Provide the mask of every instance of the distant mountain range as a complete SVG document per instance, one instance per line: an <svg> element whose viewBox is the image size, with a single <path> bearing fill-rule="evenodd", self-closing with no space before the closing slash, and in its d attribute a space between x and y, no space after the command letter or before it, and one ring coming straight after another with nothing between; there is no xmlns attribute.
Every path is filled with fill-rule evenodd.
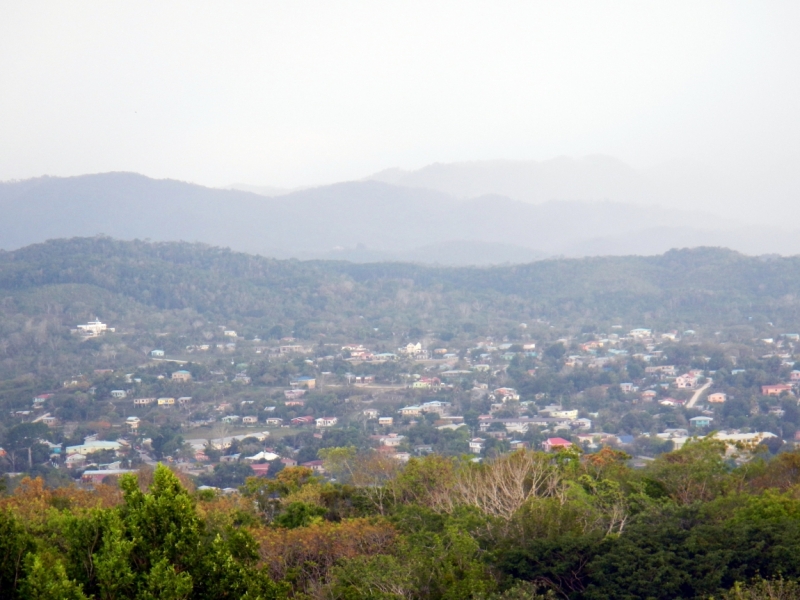
<svg viewBox="0 0 800 600"><path fill-rule="evenodd" d="M473 182L471 190L497 189L504 180L508 195L495 192L465 198L457 167L436 165L415 173L385 172L367 180L322 186L269 196L236 189L217 189L171 180L156 180L132 173L111 173L64 178L48 177L0 184L0 248L10 250L48 239L103 234L122 239L150 239L154 241L195 241L273 257L345 259L356 262L407 261L456 265L475 264L522 263L553 255L576 256L636 254L658 254L675 247L722 246L752 254L772 253L793 254L800 252L800 241L792 234L772 230L759 234L732 221L693 211L681 211L614 201L552 200L536 204L507 196L519 195L523 174L514 179L512 166L506 180L490 169L492 185ZM547 198L557 186L554 182L535 199Z"/></svg>
<svg viewBox="0 0 800 600"><path fill-rule="evenodd" d="M800 220L800 173L790 165L780 164L758 169L753 166L723 171L690 161L672 161L649 168L637 169L615 158L601 155L579 158L561 157L543 161L492 160L443 164L437 163L412 171L389 169L372 175L368 179L403 186L435 190L460 198L472 198L487 194L497 194L525 202L540 203L554 200L609 201L648 206L667 206L675 209L702 210L751 223L774 225L779 214L782 222Z"/></svg>

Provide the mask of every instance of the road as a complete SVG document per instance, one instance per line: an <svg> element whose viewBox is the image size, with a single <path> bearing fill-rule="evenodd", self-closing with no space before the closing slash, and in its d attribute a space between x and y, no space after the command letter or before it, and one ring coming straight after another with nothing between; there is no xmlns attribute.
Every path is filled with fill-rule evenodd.
<svg viewBox="0 0 800 600"><path fill-rule="evenodd" d="M704 392L712 385L713 381L712 379L709 379L707 383L700 388L696 390L692 397L686 405L686 408L693 408Z"/></svg>

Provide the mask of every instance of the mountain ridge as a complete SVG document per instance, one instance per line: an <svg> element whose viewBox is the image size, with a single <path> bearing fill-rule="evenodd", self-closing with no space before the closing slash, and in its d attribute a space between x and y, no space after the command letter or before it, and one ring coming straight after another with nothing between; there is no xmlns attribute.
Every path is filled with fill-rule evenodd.
<svg viewBox="0 0 800 600"><path fill-rule="evenodd" d="M352 261L401 260L446 264L489 264L529 261L549 255L568 255L658 253L689 242L695 246L710 238L715 244L756 253L774 252L791 253L800 251L800 244L789 234L783 237L774 233L747 246L743 241L748 235L732 223L711 215L613 202L562 201L532 204L497 195L486 195L464 200L436 190L404 187L378 181L343 182L270 197L238 190L221 190L170 179L156 180L138 174L117 172L64 178L51 177L0 183L0 248L12 249L49 239L103 234L122 239L150 239L158 241L196 241L279 258L334 258L345 255ZM648 239L645 232L656 227L662 232L646 244L621 244L619 240ZM471 242L481 250L465 252Z"/></svg>

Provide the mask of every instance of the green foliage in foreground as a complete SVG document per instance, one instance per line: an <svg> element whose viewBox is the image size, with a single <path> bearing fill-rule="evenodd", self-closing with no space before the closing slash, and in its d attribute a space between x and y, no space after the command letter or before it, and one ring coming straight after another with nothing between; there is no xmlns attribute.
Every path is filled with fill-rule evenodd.
<svg viewBox="0 0 800 600"><path fill-rule="evenodd" d="M393 459L343 448L326 453L326 465L338 473L340 483L326 483L301 466L284 469L273 479L249 478L239 497L190 492L170 470L159 465L147 486L148 475L122 477L118 488L103 485L95 491L48 490L30 479L0 501L0 598L73 599L313 598L326 599L512 600L525 598L614 599L711 599L800 598L800 453L791 452L737 463L726 446L710 437L660 457L643 470L630 470L625 454L607 448L596 454L519 452L482 464L436 456L412 460L402 468Z"/></svg>
<svg viewBox="0 0 800 600"><path fill-rule="evenodd" d="M275 583L256 567L257 552L254 540L243 530L211 531L196 512L194 499L167 468L158 466L148 493L141 492L136 477L126 476L121 481L124 503L112 509L93 509L76 513L51 509L44 523L23 522L10 511L0 512L0 553L4 558L0 564L0 595L4 598L28 598L42 600L98 598L156 600L239 598L268 600L285 596L286 586Z"/></svg>

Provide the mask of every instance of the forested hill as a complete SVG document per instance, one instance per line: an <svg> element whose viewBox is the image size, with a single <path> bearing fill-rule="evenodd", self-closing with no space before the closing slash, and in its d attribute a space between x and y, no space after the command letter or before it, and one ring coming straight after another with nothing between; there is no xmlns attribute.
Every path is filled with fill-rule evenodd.
<svg viewBox="0 0 800 600"><path fill-rule="evenodd" d="M120 318L132 311L144 319L149 311L169 311L219 320L237 320L245 333L262 335L270 326L294 327L297 337L338 331L350 335L377 330L398 332L413 327L442 331L466 326L477 332L500 334L521 322L543 319L562 324L609 324L706 327L771 321L785 330L800 329L800 257L749 257L721 249L674 250L656 257L611 257L547 260L519 266L476 268L444 268L395 263L355 264L340 262L275 260L197 244L128 242L99 237L52 241L0 254L0 287L7 319L14 313L57 316L67 321L91 317Z"/></svg>

